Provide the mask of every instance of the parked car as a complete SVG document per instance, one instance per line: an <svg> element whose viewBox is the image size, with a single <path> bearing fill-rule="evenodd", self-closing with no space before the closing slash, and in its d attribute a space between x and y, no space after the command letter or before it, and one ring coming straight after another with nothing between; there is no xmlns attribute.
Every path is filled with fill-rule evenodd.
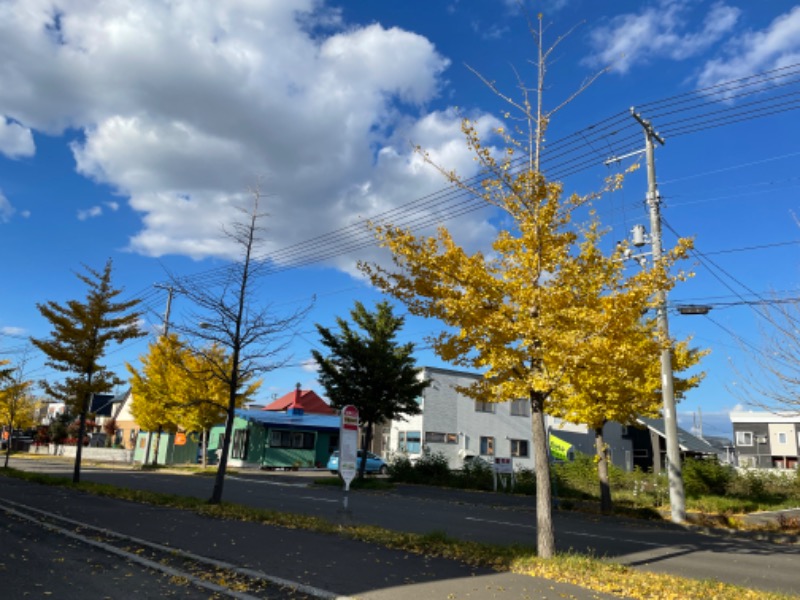
<svg viewBox="0 0 800 600"><path fill-rule="evenodd" d="M366 467L366 473L377 473L383 475L388 474L388 465L378 456L371 452L367 452ZM338 474L339 464L339 451L334 451L330 457L326 468L334 474ZM358 450L356 468L358 471L363 455L362 450Z"/></svg>

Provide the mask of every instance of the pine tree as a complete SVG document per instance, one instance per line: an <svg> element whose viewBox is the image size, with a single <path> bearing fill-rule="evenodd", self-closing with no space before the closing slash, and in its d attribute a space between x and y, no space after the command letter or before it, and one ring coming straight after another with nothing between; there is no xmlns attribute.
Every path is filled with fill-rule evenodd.
<svg viewBox="0 0 800 600"><path fill-rule="evenodd" d="M110 343L120 344L128 340L145 335L137 326L142 313L133 310L138 304L138 300L114 301L122 291L112 286L112 261L108 259L102 273L85 266L86 274L77 274L78 278L88 287L85 301L71 300L64 305L51 301L36 305L40 312L51 324L52 330L49 338L31 338L32 343L47 356L46 365L68 375L63 381L55 383L43 382L45 390L53 397L64 401L72 414L79 417L78 442L72 482L79 483L83 441L86 430L86 419L92 395L96 393L107 393L123 381L105 366L100 363Z"/></svg>
<svg viewBox="0 0 800 600"><path fill-rule="evenodd" d="M401 345L395 340L404 323L404 318L395 316L389 302L379 302L374 312L369 311L358 301L350 314L354 323L360 331L353 329L347 321L338 317L339 334L332 333L329 329L316 324L322 343L331 353L326 357L314 349L312 354L319 367L319 380L333 406L340 409L350 404L359 409L359 418L365 429L359 475L363 479L366 467L366 453L371 443L374 425L396 418L404 414L411 415L420 413L418 398L431 383L420 378L421 369L416 368L413 356L414 344Z"/></svg>

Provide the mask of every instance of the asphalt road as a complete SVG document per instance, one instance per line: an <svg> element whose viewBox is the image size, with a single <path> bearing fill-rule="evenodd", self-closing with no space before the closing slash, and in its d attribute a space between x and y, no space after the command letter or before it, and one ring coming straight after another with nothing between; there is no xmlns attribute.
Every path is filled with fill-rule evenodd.
<svg viewBox="0 0 800 600"><path fill-rule="evenodd" d="M557 512L554 518L558 551L587 552L646 570L669 573L700 579L711 578L758 589L800 594L800 546L780 545L754 540L746 536L710 535L670 524L655 524L638 520L591 516L570 512ZM401 531L424 533L439 531L460 539L506 544L535 544L535 517L532 499L486 494L403 486L394 493L350 492L348 504L354 521ZM226 501L275 510L320 516L329 519L341 518L342 492L336 489L307 485L307 479L278 477L256 473L233 475L226 481L224 497ZM209 477L147 472L84 468L83 479L133 488L205 498L209 496L213 482ZM26 461L21 467L59 473L65 466L57 462Z"/></svg>

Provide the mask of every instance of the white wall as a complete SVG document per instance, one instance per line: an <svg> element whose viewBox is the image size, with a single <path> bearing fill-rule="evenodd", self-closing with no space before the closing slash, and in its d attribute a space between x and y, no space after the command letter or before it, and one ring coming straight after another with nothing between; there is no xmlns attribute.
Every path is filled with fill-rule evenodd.
<svg viewBox="0 0 800 600"><path fill-rule="evenodd" d="M530 416L516 416L511 414L511 404L507 402L493 404L494 412L477 412L475 402L457 391L456 386L468 386L480 377L469 373L439 369L425 368L425 377L432 381L432 385L423 392L422 415L411 417L406 421L392 421L389 449L397 453L399 432L413 430L420 431L423 449L446 456L451 468L462 468L465 456L480 456L480 437L494 438L494 455L482 457L490 461L495 457L511 457L511 440L523 440L527 442L528 457L514 457L515 468L527 468L532 469L534 465ZM426 434L430 432L457 436L457 443L438 443L426 442ZM420 454L410 454L410 458L415 459Z"/></svg>
<svg viewBox="0 0 800 600"><path fill-rule="evenodd" d="M797 438L794 424L782 423L772 423L768 425L770 451L772 455L797 457L798 453ZM784 443L780 442L781 433L785 439Z"/></svg>

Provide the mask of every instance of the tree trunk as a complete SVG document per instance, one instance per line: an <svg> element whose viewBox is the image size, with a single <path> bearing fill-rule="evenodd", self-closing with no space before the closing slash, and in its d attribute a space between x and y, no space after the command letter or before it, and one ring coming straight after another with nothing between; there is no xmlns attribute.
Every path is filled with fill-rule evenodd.
<svg viewBox="0 0 800 600"><path fill-rule="evenodd" d="M202 451L201 458L201 463L204 470L207 466L207 460L208 438L208 429L204 428L202 432L201 447Z"/></svg>
<svg viewBox="0 0 800 600"><path fill-rule="evenodd" d="M235 396L228 408L223 440L219 461L217 468L212 495L209 501L210 504L217 504L221 503L227 465L228 453L235 416Z"/></svg>
<svg viewBox="0 0 800 600"><path fill-rule="evenodd" d="M597 465L597 469L600 488L600 506L602 514L610 514L613 509L609 478L608 451L604 441L603 432L603 426L595 429L595 444L598 461Z"/></svg>
<svg viewBox="0 0 800 600"><path fill-rule="evenodd" d="M150 456L152 437L152 432L147 431L147 442L144 456L142 462L143 467L144 466L150 463Z"/></svg>
<svg viewBox="0 0 800 600"><path fill-rule="evenodd" d="M367 455L368 449L370 446L372 438L372 423L368 421L365 425L364 441L362 447L362 455L359 467L358 478L361 479L365 478Z"/></svg>
<svg viewBox="0 0 800 600"><path fill-rule="evenodd" d="M76 484L80 482L80 472L83 444L83 439L86 433L86 424L87 414L90 407L91 399L93 397L93 393L88 393L82 404L79 419L79 427L76 451L76 455L74 465L72 482ZM91 384L91 376L89 381Z"/></svg>
<svg viewBox="0 0 800 600"><path fill-rule="evenodd" d="M551 558L555 555L554 534L552 515L552 500L549 455L547 443L543 409L544 403L544 396L531 391L530 397L532 412L532 433L535 462L536 490L537 542L537 553L540 558Z"/></svg>
<svg viewBox="0 0 800 600"><path fill-rule="evenodd" d="M153 466L158 466L158 458L160 443L160 439L163 431L162 426L158 426L157 433L155 443L153 460L152 462Z"/></svg>

